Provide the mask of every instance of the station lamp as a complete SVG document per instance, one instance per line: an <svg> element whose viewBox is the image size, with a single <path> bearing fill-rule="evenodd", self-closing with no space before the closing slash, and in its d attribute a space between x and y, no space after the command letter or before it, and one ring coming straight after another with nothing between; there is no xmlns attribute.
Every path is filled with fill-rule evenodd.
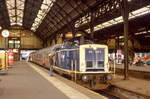
<svg viewBox="0 0 150 99"><path fill-rule="evenodd" d="M68 39L74 38L73 37L73 36L72 32L69 32L65 34L65 38Z"/></svg>

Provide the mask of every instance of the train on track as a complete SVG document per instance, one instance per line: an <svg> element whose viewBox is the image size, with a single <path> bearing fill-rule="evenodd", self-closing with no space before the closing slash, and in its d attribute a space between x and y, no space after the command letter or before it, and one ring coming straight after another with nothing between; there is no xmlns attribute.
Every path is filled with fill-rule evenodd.
<svg viewBox="0 0 150 99"><path fill-rule="evenodd" d="M94 90L99 89L104 89L108 87L109 86L109 82L113 79L112 74L113 73L110 69L110 67L108 57L108 48L106 45L96 44L87 44L89 43L81 44L77 43L77 41L71 42L67 41L67 44L58 44L51 47L45 48L35 52L31 53L29 57L29 61L40 65L44 67L49 68L51 65L53 68L53 70L62 75L65 76L65 75L70 77L70 78L78 83L82 84L84 86ZM52 61L54 62L49 62Z"/></svg>

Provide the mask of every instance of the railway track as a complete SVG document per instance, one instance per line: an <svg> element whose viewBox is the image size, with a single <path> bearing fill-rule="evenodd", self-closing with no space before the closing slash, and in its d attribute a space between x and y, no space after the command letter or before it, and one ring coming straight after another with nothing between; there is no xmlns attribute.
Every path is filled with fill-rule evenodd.
<svg viewBox="0 0 150 99"><path fill-rule="evenodd" d="M104 90L97 90L99 91L94 91L108 98L109 99L124 99L124 98L120 96L120 97L114 94Z"/></svg>

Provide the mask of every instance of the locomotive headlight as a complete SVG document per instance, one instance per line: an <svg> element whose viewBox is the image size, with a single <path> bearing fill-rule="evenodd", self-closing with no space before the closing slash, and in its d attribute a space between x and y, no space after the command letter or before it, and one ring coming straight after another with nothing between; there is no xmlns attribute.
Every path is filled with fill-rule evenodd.
<svg viewBox="0 0 150 99"><path fill-rule="evenodd" d="M82 79L85 83L86 81L87 83L88 77L87 75L83 75L82 78Z"/></svg>
<svg viewBox="0 0 150 99"><path fill-rule="evenodd" d="M97 50L97 47L94 46L93 49L96 50Z"/></svg>
<svg viewBox="0 0 150 99"><path fill-rule="evenodd" d="M110 74L106 76L107 80L112 80L113 76L112 78L112 74L111 76Z"/></svg>

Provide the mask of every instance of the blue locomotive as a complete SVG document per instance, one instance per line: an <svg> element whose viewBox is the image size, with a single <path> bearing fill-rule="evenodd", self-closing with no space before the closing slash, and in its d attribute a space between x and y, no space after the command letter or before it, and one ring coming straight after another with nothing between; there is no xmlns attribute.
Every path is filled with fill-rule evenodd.
<svg viewBox="0 0 150 99"><path fill-rule="evenodd" d="M87 87L91 89L103 89L107 87L112 79L112 71L110 71L110 67L108 61L108 48L106 45L94 44L83 44L81 45L76 43L70 44L70 42L67 42L67 44L58 44L52 47L46 48L30 54L30 61L43 66L49 68L49 66L53 66L53 69L57 72L61 74L70 76L72 79ZM50 56L53 61L52 65L49 61L50 61Z"/></svg>

